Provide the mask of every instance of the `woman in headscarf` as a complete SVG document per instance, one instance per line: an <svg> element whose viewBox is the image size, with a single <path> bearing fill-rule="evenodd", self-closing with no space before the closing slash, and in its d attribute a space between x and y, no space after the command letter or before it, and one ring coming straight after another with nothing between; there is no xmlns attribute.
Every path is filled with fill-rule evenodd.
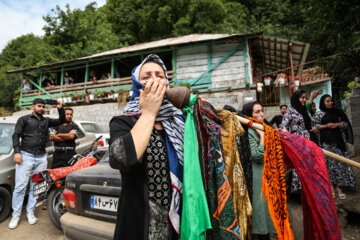
<svg viewBox="0 0 360 240"><path fill-rule="evenodd" d="M253 206L253 213L252 218L253 228L252 233L257 235L258 239L263 240L270 239L269 233L276 233L276 230L271 219L268 209L267 202L264 195L261 191L262 187L262 183L264 164L264 154L265 150L264 146L265 136L264 131L258 130L259 129L248 128L248 134L251 153L253 184L252 202ZM243 105L242 112L243 115L254 118L261 121L264 121L264 113L262 104L259 102L251 102Z"/></svg>
<svg viewBox="0 0 360 240"><path fill-rule="evenodd" d="M317 130L315 126L315 123L310 114L305 107L307 98L305 90L298 90L292 95L291 100L291 106L285 113L279 128L282 131L288 131L293 134L299 135L315 142L317 142L316 134ZM295 170L292 170L291 192L297 192L301 189L301 185L300 180Z"/></svg>
<svg viewBox="0 0 360 240"><path fill-rule="evenodd" d="M114 117L110 122L110 164L112 168L119 169L121 173L122 187L119 203L114 239L148 239L152 240L159 239L177 239L180 227L180 211L182 186L183 152L184 119L180 112L165 98L165 92L168 87L167 70L161 59L156 54L151 54L138 66L133 69L132 76L133 95L123 111L124 115Z"/></svg>
<svg viewBox="0 0 360 240"><path fill-rule="evenodd" d="M320 130L320 136L319 138L320 146L324 149L345 157L350 158L349 150L346 144L348 138L348 142L353 143L353 136L350 122L344 112L334 107L334 103L332 97L325 93L320 100L320 110L314 115L316 125ZM326 156L325 157L327 167L332 188L333 198L337 196L341 199L346 199L346 195L342 191L340 187L354 187L355 185L354 173L351 166Z"/></svg>

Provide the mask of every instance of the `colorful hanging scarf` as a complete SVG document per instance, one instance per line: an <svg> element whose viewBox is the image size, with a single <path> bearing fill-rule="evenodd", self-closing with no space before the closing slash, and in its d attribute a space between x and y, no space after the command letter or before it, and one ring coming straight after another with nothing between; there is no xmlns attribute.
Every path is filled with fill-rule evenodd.
<svg viewBox="0 0 360 240"><path fill-rule="evenodd" d="M161 121L165 131L165 139L167 147L171 183L172 187L172 199L170 207L169 216L172 225L177 233L180 233L181 198L183 186L183 148L184 126L184 119L180 111L165 98L164 99L155 121ZM167 70L161 59L156 54L152 54L147 56L141 64L133 69L132 74L132 78L133 94L129 102L122 112L127 116L138 116L142 114L139 106L139 90L144 86L138 81L141 67L148 62L154 62L162 66L167 79Z"/></svg>
<svg viewBox="0 0 360 240"><path fill-rule="evenodd" d="M221 138L221 121L214 107L208 102L198 97L194 107L196 110L197 115L195 116L198 130L199 130L198 135L199 146L202 146L202 151L200 155L200 162L203 167L204 178L207 182L203 183L206 185L206 194L207 196L213 231L206 231L206 239L240 239L241 235L234 208L233 198L223 156L223 152Z"/></svg>
<svg viewBox="0 0 360 240"><path fill-rule="evenodd" d="M241 124L237 118L235 114L225 110L219 110L219 116L222 120L221 130L221 134L224 152L224 156L228 178L232 190L234 206L237 219L240 229L241 239L251 239L252 206L251 205L245 178L244 172L240 161L239 154L237 147L236 138L244 134L245 132Z"/></svg>
<svg viewBox="0 0 360 240"><path fill-rule="evenodd" d="M253 187L252 177L253 178L252 168L251 155L251 151L249 142L248 133L247 134L248 129L244 127L245 133L245 134L236 138L238 151L239 153L240 160L245 176L246 184L250 200L251 203L252 201Z"/></svg>
<svg viewBox="0 0 360 240"><path fill-rule="evenodd" d="M204 234L207 229L211 229L210 215L201 177L201 173L197 145L197 139L194 122L192 106L196 100L197 95L191 95L190 98L188 107L184 108L184 113L187 113L185 125L184 144L184 172L183 195L183 202L181 224L181 229L180 240L191 240L206 239Z"/></svg>
<svg viewBox="0 0 360 240"><path fill-rule="evenodd" d="M280 136L278 131L267 125L265 123L252 118L248 118L250 121L248 126L251 126L253 122L263 125L265 132L265 140L264 145L265 149L264 156L263 184L262 189L268 203L268 209L273 222L274 226L277 231L278 237L279 240L285 239L290 240L294 239L293 233L291 227L287 205L286 187L285 178L285 169L283 152L281 146Z"/></svg>
<svg viewBox="0 0 360 240"><path fill-rule="evenodd" d="M281 132L281 142L285 155L297 172L302 183L302 193L304 232L304 239L319 240L325 239L330 240L337 240L341 239L341 233L339 228L338 219L334 202L332 197L330 184L324 156L322 150L313 142L301 136L288 133L289 132Z"/></svg>

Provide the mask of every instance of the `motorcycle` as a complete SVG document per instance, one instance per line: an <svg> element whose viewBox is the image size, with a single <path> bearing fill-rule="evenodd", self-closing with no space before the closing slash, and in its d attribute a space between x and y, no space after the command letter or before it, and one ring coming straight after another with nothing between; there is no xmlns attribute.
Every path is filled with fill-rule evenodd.
<svg viewBox="0 0 360 240"><path fill-rule="evenodd" d="M32 182L34 182L33 192L33 196L37 196L37 202L36 207L41 205L47 202L47 213L50 220L54 226L61 230L60 217L67 212L66 207L64 203L62 194L65 187L65 180L67 175L72 172L94 165L101 159L102 155L97 149L98 142L102 136L97 137L89 148L81 154L77 154L72 157L68 162L69 166L53 169L46 169L32 175Z"/></svg>

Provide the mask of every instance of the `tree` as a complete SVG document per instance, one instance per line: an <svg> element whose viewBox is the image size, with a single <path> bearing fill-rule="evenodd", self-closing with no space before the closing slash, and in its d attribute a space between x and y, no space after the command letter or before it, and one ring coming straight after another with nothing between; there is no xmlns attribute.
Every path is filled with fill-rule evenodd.
<svg viewBox="0 0 360 240"><path fill-rule="evenodd" d="M311 43L308 60L320 59L335 54L340 54L338 56L318 62L333 79L333 89L336 95L340 91L345 90L348 82L353 81L355 76L360 74L359 59L360 61L360 21L358 14L360 11L360 3L355 0L346 1L334 0L321 2L306 0L300 3L306 11L305 25L300 32L299 37L302 40Z"/></svg>
<svg viewBox="0 0 360 240"><path fill-rule="evenodd" d="M45 64L54 60L54 59L49 53L50 46L40 37L35 36L32 34L28 34L19 37L10 41L0 54L0 101L0 106L9 108L13 108L16 104L20 94L19 92L22 78L19 74L12 74L10 75L6 74L6 71L16 69L39 65Z"/></svg>
<svg viewBox="0 0 360 240"><path fill-rule="evenodd" d="M54 9L52 9L54 16L46 15L44 19L46 23L44 27L45 35L45 39L52 47L52 51L58 60L67 60L85 56L112 49L119 48L123 45L121 45L119 39L111 30L111 24L107 21L104 9L97 9L95 1L86 6L84 10L77 9L71 10L69 5L65 5L65 10L63 10L58 6Z"/></svg>
<svg viewBox="0 0 360 240"><path fill-rule="evenodd" d="M108 20L113 23L112 27L114 32L120 36L121 41L129 44L133 44L188 34L195 33L219 33L230 29L235 32L235 25L231 24L229 20L234 18L229 18L227 14L232 14L233 9L226 10L226 7L237 6L236 10L245 11L241 4L232 3L227 5L226 1L218 0L174 0L164 1L152 0L148 1L132 0L109 0L105 7ZM242 13L234 13L238 17L236 23L241 23L239 28L244 26L246 16Z"/></svg>

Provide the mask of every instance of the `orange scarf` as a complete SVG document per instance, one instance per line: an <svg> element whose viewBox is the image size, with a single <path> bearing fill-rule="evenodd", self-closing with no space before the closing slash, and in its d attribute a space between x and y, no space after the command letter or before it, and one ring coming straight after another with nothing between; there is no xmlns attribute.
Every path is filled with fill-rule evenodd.
<svg viewBox="0 0 360 240"><path fill-rule="evenodd" d="M265 136L264 148L265 146L264 158L263 183L262 190L267 200L268 204L268 209L275 228L277 230L278 240L293 240L294 238L289 218L287 206L286 186L285 179L285 168L283 152L281 145L280 136L277 130L276 130L262 122L252 118L246 117L251 121L246 125L251 126L253 122L258 123L264 126Z"/></svg>

